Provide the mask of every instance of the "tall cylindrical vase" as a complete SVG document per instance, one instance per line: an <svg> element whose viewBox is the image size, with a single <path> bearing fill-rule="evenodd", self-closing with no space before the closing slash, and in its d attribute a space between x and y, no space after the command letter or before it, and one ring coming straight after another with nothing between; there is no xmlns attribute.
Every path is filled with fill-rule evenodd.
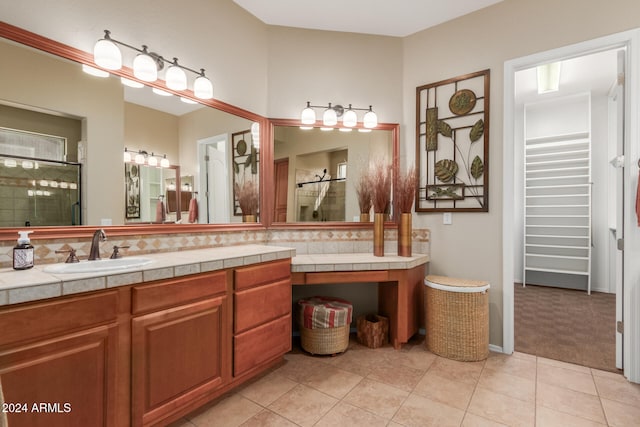
<svg viewBox="0 0 640 427"><path fill-rule="evenodd" d="M398 238L397 242L398 246L397 251L399 256L408 257L412 255L412 213L401 213L400 216L400 220L398 226Z"/></svg>
<svg viewBox="0 0 640 427"><path fill-rule="evenodd" d="M242 215L242 221L246 223L253 223L257 222L257 216L255 215Z"/></svg>
<svg viewBox="0 0 640 427"><path fill-rule="evenodd" d="M373 242L373 252L374 256L384 256L384 229L385 213L374 213L374 219Z"/></svg>
<svg viewBox="0 0 640 427"><path fill-rule="evenodd" d="M359 218L360 222L370 222L370 215L367 211L367 213L360 213L360 214Z"/></svg>

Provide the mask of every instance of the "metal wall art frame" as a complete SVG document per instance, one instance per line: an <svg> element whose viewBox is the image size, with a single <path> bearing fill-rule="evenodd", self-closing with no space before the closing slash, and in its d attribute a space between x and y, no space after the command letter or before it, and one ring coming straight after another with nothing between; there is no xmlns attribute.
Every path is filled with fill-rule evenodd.
<svg viewBox="0 0 640 427"><path fill-rule="evenodd" d="M253 180L258 186L259 174L259 150L253 142L251 130L249 129L243 131L232 133L232 152L233 182L232 189L234 197L234 216L243 216L236 192L236 184L241 185L246 181Z"/></svg>
<svg viewBox="0 0 640 427"><path fill-rule="evenodd" d="M489 157L489 116L490 70L485 70L417 87L416 92L416 157L419 180L419 189L416 201L416 212L442 212L447 211L470 212L488 212L488 201L489 179L488 175Z"/></svg>
<svg viewBox="0 0 640 427"><path fill-rule="evenodd" d="M141 183L140 178L140 172L139 165L130 163L125 163L125 182L126 188L125 195L126 219L137 219L141 218L140 195L140 187Z"/></svg>

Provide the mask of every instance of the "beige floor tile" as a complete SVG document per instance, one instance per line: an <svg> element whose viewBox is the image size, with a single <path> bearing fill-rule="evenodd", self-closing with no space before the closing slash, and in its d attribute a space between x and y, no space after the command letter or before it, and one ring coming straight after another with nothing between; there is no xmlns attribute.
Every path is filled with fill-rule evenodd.
<svg viewBox="0 0 640 427"><path fill-rule="evenodd" d="M336 398L341 399L363 379L362 376L331 366L326 366L321 370L317 370L305 379L302 383L317 390Z"/></svg>
<svg viewBox="0 0 640 427"><path fill-rule="evenodd" d="M167 427L194 427L195 425L185 418L186 419L181 419L174 422L168 425L170 426Z"/></svg>
<svg viewBox="0 0 640 427"><path fill-rule="evenodd" d="M635 405L628 405L618 402L606 399L601 399L608 423L613 427L637 427L640 423L640 407Z"/></svg>
<svg viewBox="0 0 640 427"><path fill-rule="evenodd" d="M395 351L387 355L388 364L395 365L405 366L407 367L424 371L428 370L437 358L438 356L425 350L424 346L415 346L407 351Z"/></svg>
<svg viewBox="0 0 640 427"><path fill-rule="evenodd" d="M343 401L357 407L367 410L387 419L391 419L409 394L408 392L398 389L394 387L365 378L344 397Z"/></svg>
<svg viewBox="0 0 640 427"><path fill-rule="evenodd" d="M467 412L460 427L507 427L505 424L499 423L476 415L471 413Z"/></svg>
<svg viewBox="0 0 640 427"><path fill-rule="evenodd" d="M512 356L520 359L524 359L533 361L537 361L537 357L535 355L514 351L512 355ZM502 354L500 353L493 353L496 354Z"/></svg>
<svg viewBox="0 0 640 427"><path fill-rule="evenodd" d="M591 368L591 371L594 377L607 377L612 379L616 379L627 380L623 377L622 372L614 372L601 370L593 368Z"/></svg>
<svg viewBox="0 0 640 427"><path fill-rule="evenodd" d="M302 385L298 385L269 405L268 409L302 426L310 426L314 424L332 408L338 401L338 400L309 387Z"/></svg>
<svg viewBox="0 0 640 427"><path fill-rule="evenodd" d="M537 364L535 356L529 357L525 357L517 356L516 353L509 355L494 353L490 353L490 356L486 359L485 368L490 368L505 373L521 377L526 379L535 380L536 376L536 370ZM524 353L520 353L520 355L524 355Z"/></svg>
<svg viewBox="0 0 640 427"><path fill-rule="evenodd" d="M450 380L439 376L434 372L429 371L425 374L414 389L414 393L438 402L463 410L467 408L474 390L476 386L469 384Z"/></svg>
<svg viewBox="0 0 640 427"><path fill-rule="evenodd" d="M594 379L599 396L606 399L617 401L623 403L640 407L640 384L635 384L630 382L619 374L618 376L594 376Z"/></svg>
<svg viewBox="0 0 640 427"><path fill-rule="evenodd" d="M297 427L297 425L289 420L269 410L265 409L241 425L240 427Z"/></svg>
<svg viewBox="0 0 640 427"><path fill-rule="evenodd" d="M468 410L471 413L487 419L511 426L533 426L535 418L535 404L531 402L527 402L514 398L500 394L481 388L477 388L472 397Z"/></svg>
<svg viewBox="0 0 640 427"><path fill-rule="evenodd" d="M469 384L475 385L479 379L483 367L485 362L461 362L439 357L438 357L429 369L429 372L435 372L438 376L455 381L462 382Z"/></svg>
<svg viewBox="0 0 640 427"><path fill-rule="evenodd" d="M289 354L285 356L286 363L274 371L296 382L303 382L313 371L320 369L324 366L324 362L312 356L304 354Z"/></svg>
<svg viewBox="0 0 640 427"><path fill-rule="evenodd" d="M409 427L428 427L432 426L437 427L445 427L449 426L456 427L460 426L464 416L464 411L429 399L415 394L411 394L402 405L393 418L394 421Z"/></svg>
<svg viewBox="0 0 640 427"><path fill-rule="evenodd" d="M590 371L585 372L583 371L571 369L550 364L539 364L537 370L537 381L548 384L566 388L572 390L594 395L597 395L594 379Z"/></svg>
<svg viewBox="0 0 640 427"><path fill-rule="evenodd" d="M263 406L267 406L284 394L296 386L298 383L277 372L272 372L259 380L242 388L238 393L245 397Z"/></svg>
<svg viewBox="0 0 640 427"><path fill-rule="evenodd" d="M519 376L512 375L501 370L490 369L485 367L482 373L477 386L484 388L493 392L503 394L521 400L529 402L535 402L535 396L536 384L534 380L530 379L526 379Z"/></svg>
<svg viewBox="0 0 640 427"><path fill-rule="evenodd" d="M537 387L536 402L538 406L543 406L561 412L585 418L600 423L605 423L604 415L600 401L597 396L576 391L565 388L538 382Z"/></svg>
<svg viewBox="0 0 640 427"><path fill-rule="evenodd" d="M198 427L207 427L223 425L227 427L238 426L260 412L263 408L255 403L238 394L234 394L217 403L216 405L205 411L193 417L188 417L189 421Z"/></svg>
<svg viewBox="0 0 640 427"><path fill-rule="evenodd" d="M425 371L420 370L401 365L388 365L384 366L380 365L373 368L371 372L367 377L369 379L390 385L402 390L409 392L411 392L422 377Z"/></svg>
<svg viewBox="0 0 640 427"><path fill-rule="evenodd" d="M602 424L576 416L557 411L552 409L541 406L538 406L536 412L536 427L599 427L607 424Z"/></svg>
<svg viewBox="0 0 640 427"><path fill-rule="evenodd" d="M591 369L587 367L570 363L542 357L537 357L538 365L538 369L542 365L549 365L572 370L584 373L590 373Z"/></svg>
<svg viewBox="0 0 640 427"><path fill-rule="evenodd" d="M349 350L344 353L328 359L324 362L334 367L342 369L364 377L366 377L371 371L372 367L376 366L384 362L385 356L383 352L379 351L381 349L369 349L365 350L362 349L358 350Z"/></svg>
<svg viewBox="0 0 640 427"><path fill-rule="evenodd" d="M387 419L374 414L368 411L343 402L341 402L336 405L324 416L320 420L314 427L334 427L338 426L361 427L383 427L387 425L388 421Z"/></svg>

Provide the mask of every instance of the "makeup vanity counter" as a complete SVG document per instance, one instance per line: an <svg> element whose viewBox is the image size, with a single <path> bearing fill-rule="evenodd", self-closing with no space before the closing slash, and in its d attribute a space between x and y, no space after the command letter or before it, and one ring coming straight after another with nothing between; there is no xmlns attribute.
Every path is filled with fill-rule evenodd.
<svg viewBox="0 0 640 427"><path fill-rule="evenodd" d="M292 259L292 285L329 285L357 283L369 283L377 285L379 314L389 318L390 324L389 331L391 344L397 349L419 331L423 302L423 281L426 275L429 256L415 253L413 257L402 257L395 255L388 255L377 257L367 253L341 253L339 254L319 254L297 255Z"/></svg>
<svg viewBox="0 0 640 427"><path fill-rule="evenodd" d="M14 404L7 416L11 427L88 425L95 426L128 426L167 425L279 363L291 347L291 258L296 252L290 248L256 245L237 246L146 255L152 262L143 266L119 271L76 274L49 274L42 265L26 271L0 270L0 290L3 294L0 309L0 370L5 402Z"/></svg>

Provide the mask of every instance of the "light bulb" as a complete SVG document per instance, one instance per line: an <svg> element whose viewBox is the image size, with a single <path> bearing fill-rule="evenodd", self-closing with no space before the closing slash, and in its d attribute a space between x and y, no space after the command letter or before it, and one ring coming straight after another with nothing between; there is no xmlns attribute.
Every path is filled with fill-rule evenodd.
<svg viewBox="0 0 640 427"><path fill-rule="evenodd" d="M323 116L323 125L326 126L333 126L337 124L337 115L335 110L331 107L331 103L329 103L329 107L324 111Z"/></svg>
<svg viewBox="0 0 640 427"><path fill-rule="evenodd" d="M168 168L170 166L170 162L169 161L166 157L166 155L164 155L160 162L160 166L164 168Z"/></svg>
<svg viewBox="0 0 640 427"><path fill-rule="evenodd" d="M194 84L194 94L197 98L204 99L209 99L213 98L213 87L211 82L204 74L204 69L201 69L201 75L195 79Z"/></svg>
<svg viewBox="0 0 640 427"><path fill-rule="evenodd" d="M307 102L307 107L301 111L301 123L304 125L310 125L315 124L316 120L316 114L314 110L310 107L310 102Z"/></svg>
<svg viewBox="0 0 640 427"><path fill-rule="evenodd" d="M357 125L357 115L355 111L351 109L351 103L348 110L344 113L343 120L343 125L346 127L353 127Z"/></svg>
<svg viewBox="0 0 640 427"><path fill-rule="evenodd" d="M374 128L378 125L378 121L377 116L372 110L372 109L371 105L370 108L368 112L364 115L363 119L363 123L364 127L369 129Z"/></svg>
<svg viewBox="0 0 640 427"><path fill-rule="evenodd" d="M150 82L157 80L158 76L157 72L158 70L156 61L148 54L146 46L143 46L143 52L139 54L134 58L133 65L134 76L139 79L143 81Z"/></svg>
<svg viewBox="0 0 640 427"><path fill-rule="evenodd" d="M168 88L181 91L187 89L187 78L186 74L183 69L178 66L177 62L177 58L174 58L174 63L167 70L165 74L165 81Z"/></svg>
<svg viewBox="0 0 640 427"><path fill-rule="evenodd" d="M110 38L109 31L105 30L105 38L98 40L94 46L94 62L99 66L105 69L112 70L119 70L122 66L122 55L120 50Z"/></svg>

